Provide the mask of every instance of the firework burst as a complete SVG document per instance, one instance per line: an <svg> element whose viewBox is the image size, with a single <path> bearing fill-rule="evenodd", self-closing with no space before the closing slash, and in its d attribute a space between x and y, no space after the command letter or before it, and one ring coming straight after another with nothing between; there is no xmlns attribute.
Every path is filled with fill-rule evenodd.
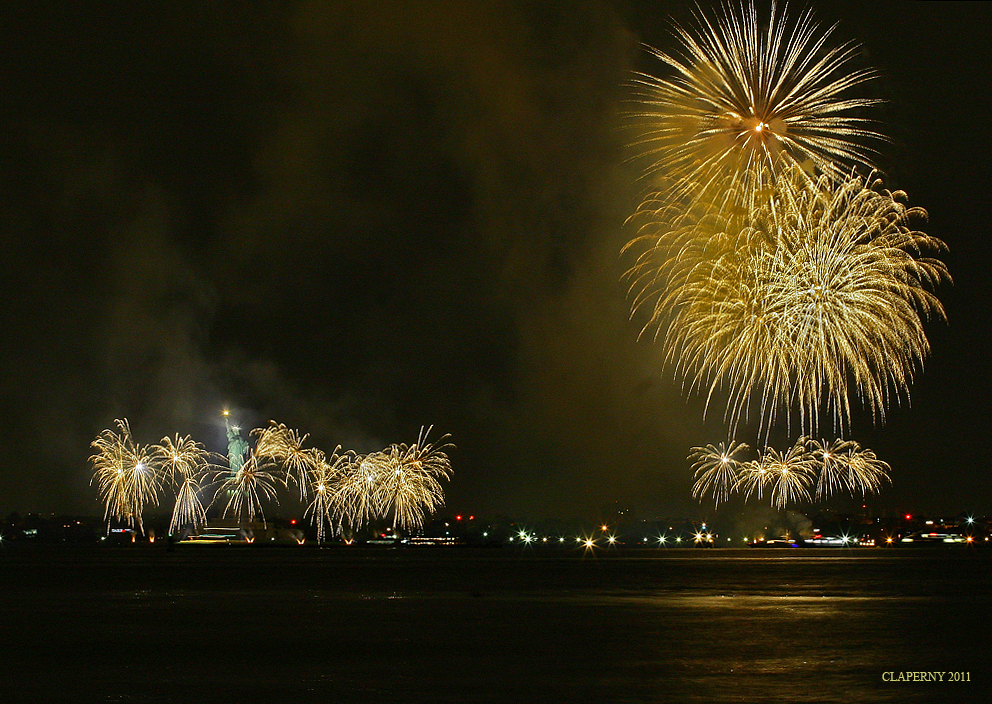
<svg viewBox="0 0 992 704"><path fill-rule="evenodd" d="M862 145L882 138L859 113L879 101L854 95L857 87L875 76L872 70L854 68L859 50L854 42L829 47L834 27L821 32L808 10L793 23L773 5L766 28L752 2L739 15L727 4L715 20L697 10L695 27L675 27L680 50L671 54L649 47L649 51L671 71L669 76L661 78L641 73L634 78L636 108L631 112L629 126L637 133L632 145L647 162L647 172L660 178L667 200L691 201L723 192L728 184L743 183L745 199L737 202L721 196L721 206L748 209L775 185L775 178L783 166L798 165L811 175L819 173L838 179L853 165L870 166L872 149Z"/></svg>
<svg viewBox="0 0 992 704"><path fill-rule="evenodd" d="M233 475L226 470L217 473L214 478L221 480L214 497L214 504L219 500L224 503L222 514L225 518L231 515L242 524L251 524L258 516L266 526L262 501L278 501L277 487L281 485L285 487L286 483L281 475L276 471L271 471L253 452Z"/></svg>
<svg viewBox="0 0 992 704"><path fill-rule="evenodd" d="M804 437L796 441L792 447L781 453L773 448L767 448L761 460L761 464L769 476L768 482L771 488L771 504L780 509L791 503L811 500L809 490L815 475L813 459L807 448L808 439Z"/></svg>
<svg viewBox="0 0 992 704"><path fill-rule="evenodd" d="M383 514L393 514L393 525L407 530L422 527L425 512L432 511L444 503L444 492L439 480L451 478L451 466L446 450L452 447L447 434L434 443L426 441L431 429L422 429L415 444L409 445L395 445L388 449L388 460L384 467L377 493Z"/></svg>
<svg viewBox="0 0 992 704"><path fill-rule="evenodd" d="M151 451L155 463L177 488L177 495L169 529L170 534L176 534L187 525L194 530L206 524L206 514L199 497L202 486L201 481L207 476L210 466L211 455L202 444L195 441L189 436L180 437L177 433L175 438L164 437L159 445L152 446Z"/></svg>
<svg viewBox="0 0 992 704"><path fill-rule="evenodd" d="M256 439L255 454L264 465L273 468L282 474L284 482L292 481L299 486L301 500L306 499L311 485L310 476L325 458L323 452L315 448L302 448L309 435L289 428L283 424L271 421L267 428L256 429L250 432Z"/></svg>
<svg viewBox="0 0 992 704"><path fill-rule="evenodd" d="M90 459L94 469L91 483L96 482L105 505L105 518L109 523L111 518L116 518L144 533L142 513L147 505L157 505L162 486L161 474L154 455L148 448L134 443L128 420L115 420L118 431L106 429L90 444L94 451Z"/></svg>
<svg viewBox="0 0 992 704"><path fill-rule="evenodd" d="M333 532L335 521L333 514L335 489L340 481L351 472L355 456L350 451L341 454L341 446L337 446L329 458L319 451L319 456L312 466L309 473L309 490L313 497L303 516L309 517L316 529L318 543L322 542L328 529Z"/></svg>
<svg viewBox="0 0 992 704"><path fill-rule="evenodd" d="M733 432L740 420L756 410L763 428L771 425L780 409L796 408L802 432L814 432L824 408L841 430L849 424L852 397L860 399L880 421L892 396L908 394L908 387L929 351L923 323L945 314L932 289L950 278L945 265L937 259L922 255L947 249L941 241L914 228L926 211L905 207L903 192L890 193L855 176L838 185L823 177L813 181L793 171L779 179L777 195L745 217L685 214L684 239L660 237L629 274L641 288L634 306L650 306L650 321L663 339L666 355L691 388L706 389L707 407L719 388L728 390L726 418Z"/></svg>
<svg viewBox="0 0 992 704"><path fill-rule="evenodd" d="M883 482L889 481L889 465L878 458L872 450L860 446L857 442L838 440L831 443L812 441L810 445L820 464L821 472L816 495L828 495L836 488L844 488L852 494L865 494L878 491Z"/></svg>
<svg viewBox="0 0 992 704"><path fill-rule="evenodd" d="M734 490L737 483L740 463L734 456L748 449L748 445L741 443L721 443L717 446L710 444L703 447L693 447L689 457L693 462L692 467L696 481L692 490L693 497L700 498L711 492L717 506L722 501L726 501Z"/></svg>
<svg viewBox="0 0 992 704"><path fill-rule="evenodd" d="M368 455L356 457L353 463L342 472L334 483L329 501L333 515L337 517L337 532L360 530L371 519L381 514L381 497L379 489L384 479L391 472L391 458L388 452L375 452Z"/></svg>

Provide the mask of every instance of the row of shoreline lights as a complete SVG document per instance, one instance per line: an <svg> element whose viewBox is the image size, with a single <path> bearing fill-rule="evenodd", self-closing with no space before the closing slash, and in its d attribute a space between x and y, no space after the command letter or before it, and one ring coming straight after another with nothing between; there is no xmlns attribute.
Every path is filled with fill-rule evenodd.
<svg viewBox="0 0 992 704"><path fill-rule="evenodd" d="M514 542L518 540L527 546L539 541L536 533L530 533L525 530L519 530L515 536L510 536L508 542ZM714 543L714 535L709 532L704 533L707 524L703 523L701 531L697 531L694 535L693 543ZM574 542L587 548L597 547L601 539L587 536L575 536ZM550 543L565 544L567 539L563 536L558 536L557 541L549 540L549 536L544 536L539 540L543 544ZM661 546L668 544L670 540L666 533L656 537L655 541ZM610 533L605 536L606 543L611 546L616 545L618 540L615 534ZM684 539L678 535L672 542L680 545ZM605 534L608 530L608 525L603 525L599 528ZM646 536L641 542L648 543L655 542ZM748 537L743 537L744 542L748 542ZM488 533L484 533L483 537L488 537Z"/></svg>

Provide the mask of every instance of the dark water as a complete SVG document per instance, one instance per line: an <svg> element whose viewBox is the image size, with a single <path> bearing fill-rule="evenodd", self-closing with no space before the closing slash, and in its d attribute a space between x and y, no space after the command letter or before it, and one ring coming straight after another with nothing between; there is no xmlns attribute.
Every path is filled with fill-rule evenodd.
<svg viewBox="0 0 992 704"><path fill-rule="evenodd" d="M986 649L992 608L992 554L968 549L827 551L753 550L583 553L452 549L361 550L348 548L183 546L171 551L157 545L140 548L0 549L3 591L0 609L0 701L137 702L868 702L990 701L992 674ZM968 672L971 683L883 682L883 673L907 671Z"/></svg>

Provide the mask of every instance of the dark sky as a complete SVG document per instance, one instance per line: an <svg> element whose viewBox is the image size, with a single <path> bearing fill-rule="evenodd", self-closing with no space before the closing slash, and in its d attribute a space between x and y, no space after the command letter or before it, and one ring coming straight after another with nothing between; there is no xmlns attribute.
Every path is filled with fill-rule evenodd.
<svg viewBox="0 0 992 704"><path fill-rule="evenodd" d="M690 497L689 447L726 438L719 413L703 422L701 400L685 394L654 343L638 339L620 276L628 264L617 254L631 234L622 224L644 193L617 118L631 71L660 69L638 44L671 47L669 17L687 20L685 3L636 1L441 2L4 3L0 55L0 194L3 216L3 352L0 511L100 513L87 462L90 440L117 417L128 417L140 443L178 432L223 450L222 407L250 428L276 419L312 435L315 445L368 451L415 439L422 424L454 436L449 506L455 511L541 516L584 516L616 501L643 515L706 513ZM989 5L984 3L848 2L814 6L824 25L840 20L837 37L861 41L864 61L882 74L870 90L887 101L876 113L891 140L878 159L890 186L930 212L928 232L946 241L953 284L939 290L950 320L927 326L934 353L911 388L912 402L893 409L884 427L857 418L853 435L891 463L894 484L873 502L881 510L989 512L992 476L981 449L990 438L989 361Z"/></svg>

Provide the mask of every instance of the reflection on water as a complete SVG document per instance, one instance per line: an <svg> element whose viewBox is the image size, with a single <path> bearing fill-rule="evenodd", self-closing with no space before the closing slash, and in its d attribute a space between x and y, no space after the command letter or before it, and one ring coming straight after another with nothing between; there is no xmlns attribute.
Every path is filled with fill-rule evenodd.
<svg viewBox="0 0 992 704"><path fill-rule="evenodd" d="M193 551L128 549L0 554L5 584L0 620L4 642L0 660L0 687L14 688L3 700L124 701L421 702L855 702L958 701L989 689L989 671L976 645L985 639L992 598L989 554L972 552L755 554L744 550L685 555L644 553L588 559L496 551L234 550L209 548ZM883 671L971 671L971 683L882 682Z"/></svg>

